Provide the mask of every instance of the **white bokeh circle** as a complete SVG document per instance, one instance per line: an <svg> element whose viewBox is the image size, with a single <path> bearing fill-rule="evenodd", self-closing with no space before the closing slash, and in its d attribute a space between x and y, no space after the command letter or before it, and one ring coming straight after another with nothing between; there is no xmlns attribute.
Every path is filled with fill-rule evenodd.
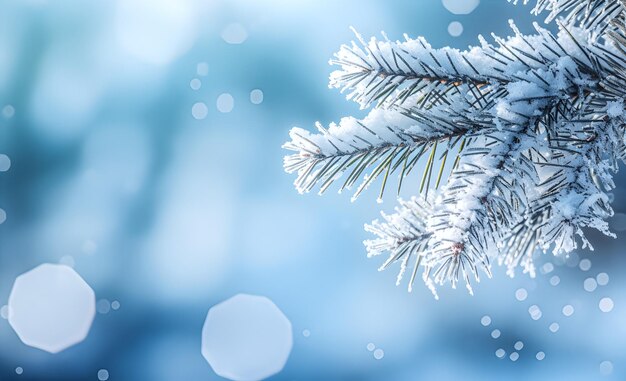
<svg viewBox="0 0 626 381"><path fill-rule="evenodd" d="M222 39L229 44L242 44L248 38L248 34L246 28L242 25L238 23L233 23L228 25L222 30L221 35Z"/></svg>
<svg viewBox="0 0 626 381"><path fill-rule="evenodd" d="M24 344L52 353L57 353L83 341L89 333L96 311L96 302L94 292L88 284L69 266L57 264L43 264L17 277L10 294L8 304L8 319L9 323Z"/></svg>
<svg viewBox="0 0 626 381"><path fill-rule="evenodd" d="M219 376L236 381L258 381L274 375L282 370L290 354L293 345L292 328L291 323L278 307L266 297L243 294L239 294L212 307L209 311L202 330L202 354L215 372Z"/></svg>
<svg viewBox="0 0 626 381"><path fill-rule="evenodd" d="M444 7L450 12L457 15L466 14L473 12L480 3L480 0L442 0Z"/></svg>
<svg viewBox="0 0 626 381"><path fill-rule="evenodd" d="M117 40L121 47L130 54L143 62L160 65L166 65L189 50L197 37L197 26L195 2L188 0L117 0L114 29Z"/></svg>
<svg viewBox="0 0 626 381"><path fill-rule="evenodd" d="M216 102L216 106L218 110L219 111L223 113L228 113L232 111L234 107L234 100L233 96L229 93L224 93L219 95Z"/></svg>
<svg viewBox="0 0 626 381"><path fill-rule="evenodd" d="M460 22L456 21L452 21L448 26L448 32L451 36L456 37L460 36L462 34L463 30L463 26Z"/></svg>

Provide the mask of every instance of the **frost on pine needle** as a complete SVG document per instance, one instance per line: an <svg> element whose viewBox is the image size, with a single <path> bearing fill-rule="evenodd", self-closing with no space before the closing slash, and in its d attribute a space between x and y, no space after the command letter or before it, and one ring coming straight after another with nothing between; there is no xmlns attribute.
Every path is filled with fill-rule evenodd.
<svg viewBox="0 0 626 381"><path fill-rule="evenodd" d="M538 251L562 255L580 247L593 249L584 232L590 227L612 237L606 221L613 214L608 194L614 187L613 176L626 156L624 100L626 93L626 10L623 0L536 0L532 13L548 12L547 22L555 21L559 29L556 35L534 23L535 33L524 36L511 20L512 37L504 38L493 35L489 40L479 35L479 45L465 50L432 47L423 37L392 41L385 35L367 41L356 32L356 42L341 46L330 63L338 68L330 75L330 87L340 89L349 99L370 110L364 119L349 117L328 126L317 125L317 133L294 127L284 148L294 152L284 158L285 171L296 174L295 186L302 194L317 188L320 194L339 181L339 191L353 189L353 200L375 182L380 184L379 201L392 178L397 178L395 190L399 194L404 179L412 173L420 173L415 197L400 203L395 212L365 227L375 238L365 241L368 256L387 255L381 270L397 262L401 265L397 283L408 273L410 290L418 274L434 294L436 285L464 283L471 293L471 284L491 275L492 262L505 266L510 277L518 268L534 277L533 258Z"/></svg>

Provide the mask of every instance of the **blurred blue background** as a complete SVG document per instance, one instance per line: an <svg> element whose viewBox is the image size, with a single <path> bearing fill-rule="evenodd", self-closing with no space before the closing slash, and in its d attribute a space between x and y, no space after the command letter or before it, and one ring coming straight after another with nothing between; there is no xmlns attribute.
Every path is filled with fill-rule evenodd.
<svg viewBox="0 0 626 381"><path fill-rule="evenodd" d="M5 319L0 319L0 380L97 380L98 369L108 369L111 380L219 380L200 353L201 328L209 307L240 292L270 297L292 322L295 344L285 369L270 380L553 380L626 379L626 314L623 242L591 234L596 252L581 251L568 258L540 258L538 263L555 262L555 270L532 279L523 273L511 280L497 267L493 278L478 285L472 298L463 290L441 290L438 302L419 283L413 293L395 285L396 269L378 274L379 259L365 258L363 223L378 217L380 208L391 213L396 202L391 191L379 206L374 189L352 204L349 195L301 196L292 188L294 177L283 172L281 147L291 126L311 128L316 120L326 124L347 115L364 115L364 111L327 86L328 60L341 44L353 40L350 25L367 37L383 30L393 39L424 34L434 46L466 47L477 42L477 34L509 35L508 18L514 18L523 31L531 31L530 6L513 6L502 0L485 0L469 15L454 15L437 0L412 1L306 0L138 0L95 1L0 0L0 151L11 159L10 169L0 174L0 207L6 211L6 221L0 225L0 306L6 304L15 277L44 262L71 264L95 290L100 309L87 340L55 356L23 345ZM611 282L590 293L583 290L583 279L608 272ZM617 176L616 211L625 212L626 178ZM608 295L616 302L612 313L601 313L597 302ZM447 30L453 20L463 24L463 34L454 38ZM369 342L384 350L384 357L376 360L366 348ZM541 307L543 318L533 321L527 311L532 304ZM515 342L525 343L517 361L509 360ZM584 272L577 267L579 258L591 258L592 268ZM250 93L257 88L263 92L263 102L251 103ZM230 113L221 96L230 93L235 103ZM515 300L517 288L529 290L526 301ZM562 307L571 303L576 311L565 318ZM508 354L501 360L494 354L500 347ZM492 318L489 327L480 323L484 314ZM554 321L561 326L555 334L548 328ZM105 308L112 301L120 302L117 310ZM541 350L547 356L540 362L534 356ZM502 335L492 339L492 330L499 329ZM406 184L408 195L417 190Z"/></svg>

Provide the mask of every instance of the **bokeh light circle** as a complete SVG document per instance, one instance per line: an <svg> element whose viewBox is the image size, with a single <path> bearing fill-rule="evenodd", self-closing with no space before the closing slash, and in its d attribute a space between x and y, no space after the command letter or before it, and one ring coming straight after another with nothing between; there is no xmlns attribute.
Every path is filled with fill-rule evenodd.
<svg viewBox="0 0 626 381"><path fill-rule="evenodd" d="M232 95L228 93L224 93L220 95L219 95L217 99L216 104L218 111L222 112L223 113L228 113L232 111L234 107L234 99Z"/></svg>
<svg viewBox="0 0 626 381"><path fill-rule="evenodd" d="M603 297L599 302L599 309L603 312L607 313L612 311L614 307L614 303L612 299L609 297Z"/></svg>
<svg viewBox="0 0 626 381"><path fill-rule="evenodd" d="M97 373L98 380L101 381L105 381L109 380L109 374L108 370L104 369L100 369Z"/></svg>
<svg viewBox="0 0 626 381"><path fill-rule="evenodd" d="M242 44L248 38L248 34L246 28L242 25L238 23L233 23L228 25L222 30L221 35L222 39L229 44Z"/></svg>
<svg viewBox="0 0 626 381"><path fill-rule="evenodd" d="M115 18L115 32L119 45L131 55L146 63L160 65L168 64L189 50L197 37L195 3L190 0L118 0Z"/></svg>
<svg viewBox="0 0 626 381"><path fill-rule="evenodd" d="M266 297L243 294L239 294L214 306L209 310L202 332L202 354L207 361L218 375L236 381L258 381L280 372L284 366L291 352L293 340L291 323L278 307Z"/></svg>
<svg viewBox="0 0 626 381"><path fill-rule="evenodd" d="M208 108L205 103L201 102L196 102L192 107L192 115L194 119L198 120L202 120L206 118L208 114Z"/></svg>
<svg viewBox="0 0 626 381"><path fill-rule="evenodd" d="M264 94L262 90L258 89L255 89L250 92L250 99L251 103L256 104L260 104L263 102L264 98Z"/></svg>
<svg viewBox="0 0 626 381"><path fill-rule="evenodd" d="M8 321L24 344L52 353L57 353L84 340L89 332L96 312L95 294L89 286L72 268L65 265L53 264L43 264L17 277L15 281L9 297L8 310Z"/></svg>
<svg viewBox="0 0 626 381"><path fill-rule="evenodd" d="M475 10L476 7L480 4L480 0L442 0L444 7L451 13L459 15L464 14L468 14Z"/></svg>
<svg viewBox="0 0 626 381"><path fill-rule="evenodd" d="M456 21L454 21L449 24L447 29L449 34L454 37L456 37L460 36L463 32L463 26L460 22Z"/></svg>
<svg viewBox="0 0 626 381"><path fill-rule="evenodd" d="M11 161L9 157L5 154L0 154L0 172L5 172L9 170L11 166Z"/></svg>

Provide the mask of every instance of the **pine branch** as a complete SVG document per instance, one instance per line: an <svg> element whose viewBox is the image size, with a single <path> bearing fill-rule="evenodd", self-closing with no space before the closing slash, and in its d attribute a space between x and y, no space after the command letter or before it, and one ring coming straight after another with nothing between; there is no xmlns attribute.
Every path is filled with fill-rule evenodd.
<svg viewBox="0 0 626 381"><path fill-rule="evenodd" d="M585 172L587 168L586 163L592 159L599 163L604 160L600 152L620 140L616 137L623 136L623 123L621 115L607 123L603 120L593 122L603 124L589 129L588 120L597 110L581 110L567 101L567 105L559 104L542 121L541 131L552 131L544 124L559 125L556 133L580 130L579 136L560 139L551 138L552 159L557 158L561 164L557 169L546 172L544 166L552 162L536 154L536 167L548 178L543 181L536 180L537 191L529 206L515 209L526 213L517 215L517 220L509 218L498 222L495 217L510 212L508 207L497 206L486 208L490 213L482 213L485 209L479 204L473 212L481 213L483 224L478 224L480 233L472 232L468 235L481 242L471 242L468 248L480 247L486 252L492 251L499 264L508 267L507 273L512 276L515 268L521 264L525 272L535 274L532 255L538 247L547 250L552 244L555 255L575 249L577 234L585 246L589 245L583 234L583 228L592 227L609 235L607 223L600 222L612 214L604 194ZM424 279L428 287L435 293L434 284L447 280L456 284L460 276L468 283L468 273L477 271L471 264L481 264L489 271L488 264L472 256L480 256L481 252L472 251L471 255L464 252L466 243L451 242L447 256L438 256L437 247L446 239L437 239L436 234L441 227L435 222L429 226L423 221L445 216L436 216L436 209L422 200L415 199L402 203L393 216L384 216L386 223L382 224L377 221L365 228L380 238L365 242L369 256L390 252L389 257L380 270L384 269L397 260L402 263L398 283L410 263L413 267L409 285L410 290L420 264L424 267ZM612 185L611 174L615 167L604 165L605 173L599 174L604 188L610 189ZM578 102L587 106L606 108L616 106L610 102L596 104L588 98ZM534 146L523 159L525 166L531 166L532 152L540 147ZM590 131L597 130L611 130L610 134L588 136ZM575 192L582 192L575 204L566 196ZM514 186L506 184L498 190L502 195ZM428 257L437 254L436 264L429 263ZM598 136L612 136L614 137L600 141ZM494 176L494 181L512 176ZM504 149L508 156L516 149ZM482 238L486 230L492 239ZM512 173L517 167L508 167ZM485 224L490 230L482 229Z"/></svg>
<svg viewBox="0 0 626 381"><path fill-rule="evenodd" d="M538 15L545 11L549 12L545 22L548 23L560 17L561 17L566 25L575 25L590 30L594 30L599 34L603 33L614 18L618 17L620 13L624 11L624 5L622 0L536 0L536 4L531 13ZM519 0L506 0L516 5ZM523 0L524 5L531 1L529 0Z"/></svg>
<svg viewBox="0 0 626 381"><path fill-rule="evenodd" d="M435 284L442 284L449 281L454 289L460 278L464 280L471 294L470 275L479 281L478 269L482 269L490 278L491 272L489 257L498 257L499 245L510 229L524 219L523 213L527 209L529 196L527 190L534 188L538 181L538 175L532 162L530 149L541 149L536 143L543 127L545 133L550 133L541 119L551 116L559 107L558 97L549 93L550 87L544 88L533 82L518 81L499 102L500 108L496 108L496 116L492 123L500 128L493 131L481 130L484 137L478 153L479 157L463 162L460 170L453 173L438 202L439 207L429 219L432 235L426 260L429 276L432 268L432 277ZM553 83L564 70L560 62L544 75L543 82Z"/></svg>
<svg viewBox="0 0 626 381"><path fill-rule="evenodd" d="M308 131L297 128L292 129L290 133L292 140L282 147L298 152L285 158L285 168L288 173L297 172L298 176L295 182L296 188L302 193L311 191L316 185L320 184L320 195L345 172L350 171L340 190L349 189L359 180L364 179L354 194L353 200L377 178L382 175L384 180L381 186L380 198L384 190L389 176L400 170L398 188L400 192L401 181L415 169L419 160L427 154L430 159L424 173L431 171L435 163L434 156L437 151L443 156L459 143L462 137L476 125L469 123L465 125L446 122L443 118L431 116L431 128L426 132L417 125L418 121L425 120L428 116L407 110L401 113L386 110L374 109L365 119L345 118L338 125L332 124L327 130L318 123L319 134L312 135ZM366 175L368 168L374 169Z"/></svg>
<svg viewBox="0 0 626 381"><path fill-rule="evenodd" d="M376 106L364 120L345 118L327 130L318 124L319 135L294 128L286 148L297 152L284 159L287 172L297 172L296 189L306 193L319 184L321 193L345 172L349 172L341 189L348 188L363 178L353 198L382 176L381 197L390 175L398 173L398 193L405 177L416 168L422 171L422 180L417 190L425 196L401 202L395 213L365 227L378 237L365 243L369 255L390 254L380 270L400 261L399 281L407 268L411 268L410 289L421 266L423 280L434 293L436 284L464 282L471 293L470 277L478 281L480 271L490 277L493 260L506 267L510 276L518 266L534 276L533 255L538 249L558 256L579 246L591 247L583 232L591 227L611 236L606 220L612 213L607 192L614 188L613 175L617 170L617 161L626 159L626 115L623 108L626 95L626 0L537 0L534 13L549 11L548 21L555 20L559 30L555 35L535 24L536 35L523 35L511 21L514 36L504 39L493 35L494 45L480 37L481 46L462 51L449 48L434 49L422 38L397 41L371 39L367 44L357 33L361 45L343 46L330 63L341 67L331 75L330 86L339 88L364 107ZM460 148L451 165L445 165L452 148ZM438 160L441 168L433 169Z"/></svg>
<svg viewBox="0 0 626 381"><path fill-rule="evenodd" d="M384 222L377 220L365 226L365 230L379 237L364 242L369 257L377 256L385 253L389 253L387 260L380 266L379 271L386 269L389 265L395 262L401 262L401 267L396 284L400 283L407 269L412 268L408 285L408 290L412 292L412 288L427 248L427 243L431 233L427 231L425 223L432 210L431 205L423 199L414 197L408 201L399 200L399 205L396 209L396 213L391 215L382 214ZM431 290L436 295L435 290L428 278L424 277Z"/></svg>
<svg viewBox="0 0 626 381"><path fill-rule="evenodd" d="M593 228L609 236L615 236L608 230L608 224L605 220L613 214L606 192L614 189L613 175L617 170L616 159L624 139L623 101L598 101L590 97L581 102L582 110L568 120L560 122L557 131L561 137L560 141L553 139L553 150L555 154L551 161L558 161L562 167L552 171L542 183L538 190L539 197L534 200L530 208L530 213L547 213L546 222L541 226L539 244L546 251L552 246L554 255L570 252L577 248L576 235L581 239L583 247L593 248L583 233L584 228ZM600 119L592 119L599 114L597 108L601 108L606 117ZM614 107L620 111L608 110Z"/></svg>
<svg viewBox="0 0 626 381"><path fill-rule="evenodd" d="M533 257L537 250L541 237L541 229L548 217L547 213L544 209L540 209L525 219L519 222L508 231L502 239L497 258L498 264L507 268L507 275L513 278L516 268L521 266L524 273L528 273L532 278L536 274Z"/></svg>
<svg viewBox="0 0 626 381"><path fill-rule="evenodd" d="M588 96L572 103L568 101L556 109L553 115L543 120L550 127L545 130L555 134L549 138L549 155L535 154L535 165L541 178L530 198L525 218L507 232L498 256L498 263L506 266L508 275L513 276L516 267L521 265L526 273L535 274L533 255L538 247L546 251L552 248L553 255L559 255L572 251L577 247L576 236L580 238L584 246L592 247L582 231L587 227L592 227L612 237L604 220L612 214L607 195L600 188L607 190L613 189L612 173L618 169L615 165L602 165L605 161L613 162L616 158L600 154L604 152L620 152L617 146L623 143L623 122L621 115L616 115L607 122L605 118L598 120L597 115L606 113L612 102L593 100L594 96ZM595 168L602 168L601 173L596 173L596 181L589 171L589 163L594 163ZM572 202L570 195L575 195L576 202ZM606 134L599 133L605 130Z"/></svg>
<svg viewBox="0 0 626 381"><path fill-rule="evenodd" d="M559 61L572 60L578 71L563 74L562 92L575 92L578 84L568 83L581 73L588 76L589 85L599 78L597 65L588 44L592 37L583 30L572 26L562 26L562 32L557 37L535 23L536 35L523 35L511 21L515 36L507 39L493 36L497 46L491 45L481 36L481 47L473 47L466 51L449 48L433 49L422 36L414 40L405 36L405 41L390 41L385 35L385 42L372 37L368 44L357 34L361 46L352 41L351 46L343 45L330 63L341 67L330 75L330 86L348 93L347 98L355 101L365 108L375 105L387 108L393 105L407 108L416 106L426 109L443 103L450 104L450 98L460 93L480 92L483 103L488 104L494 94L519 80L540 81L547 67ZM600 44L598 49L603 49L609 54L611 49ZM422 93L421 97L414 96Z"/></svg>
<svg viewBox="0 0 626 381"><path fill-rule="evenodd" d="M494 253L503 233L520 220L526 204L526 188L533 185L534 174L525 172L533 169L523 154L531 137L527 135L532 127L530 123L523 127L506 131L494 131L486 136L484 155L465 162L461 167L462 171L456 171L443 191L433 215L429 220L429 227L433 234L430 238L429 249L426 259L429 275L432 270L433 283L442 284L449 281L454 289L460 278L464 280L469 292L472 293L470 275L479 283L479 268L491 278L491 269L489 257Z"/></svg>
<svg viewBox="0 0 626 381"><path fill-rule="evenodd" d="M549 102L556 99L577 94L584 89L588 91L596 86L594 67L584 62L587 52L578 48L571 34L555 37L537 26L539 35L532 37L549 47L551 54L539 54L532 43L512 25L518 36L507 41L496 38L501 47L497 48L485 45L486 55L499 55L501 61L506 59L513 63L516 57L523 56L535 64L521 62L517 67L520 71L504 75L505 69L500 70L507 82L496 81L497 85L478 85L472 82L455 84L444 94L429 88L406 99L403 103L416 105L409 108L394 104L388 106L390 111L373 113L362 122L349 117L328 131L318 124L320 135L310 135L303 130L294 129L291 142L284 147L299 152L286 158L285 167L288 172L299 172L295 185L300 192L309 192L316 184L321 184L320 194L324 192L339 176L350 168L354 169L340 189L351 188L371 166L375 168L356 191L355 198L380 175L384 176L380 197L390 174L397 170L401 171L399 185L404 177L410 173L419 159L426 153L428 158L420 191L430 184L433 160L429 159L444 142L448 147L439 154L446 159L449 149L457 143L460 136L493 123L492 113L496 112L500 123L519 119L521 113L515 110L516 106L501 107L501 98L510 97L519 105ZM441 180L445 163L445 159L435 182L437 187ZM568 57L560 58L558 54L567 53L566 49L573 50ZM396 118L391 125L383 119L387 117ZM376 130L382 116L384 128Z"/></svg>
<svg viewBox="0 0 626 381"><path fill-rule="evenodd" d="M373 37L368 44L355 30L359 45L353 41L350 46L344 44L329 63L342 68L330 74L330 86L349 92L347 97L359 103L363 109L375 103L379 105L388 104L402 104L417 93L431 94L432 93L445 94L461 84L470 84L479 88L488 84L486 77L480 74L470 60L459 50L447 48L435 50L422 36L415 40L405 37L405 42L392 42L383 34L385 41L380 41Z"/></svg>

